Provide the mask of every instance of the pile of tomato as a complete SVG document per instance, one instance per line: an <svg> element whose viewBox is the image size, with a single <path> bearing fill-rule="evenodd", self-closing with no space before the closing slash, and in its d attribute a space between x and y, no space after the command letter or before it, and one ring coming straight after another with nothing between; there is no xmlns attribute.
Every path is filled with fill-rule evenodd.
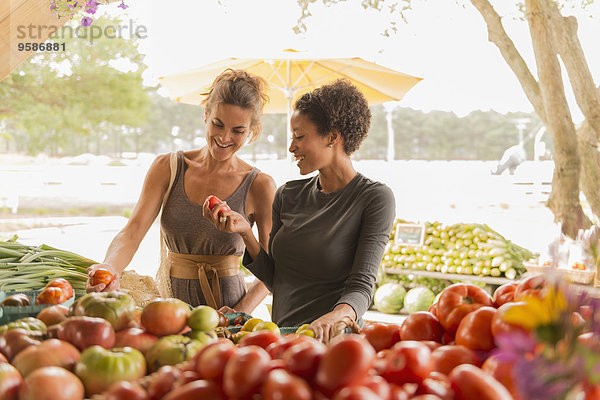
<svg viewBox="0 0 600 400"><path fill-rule="evenodd" d="M526 296L540 294L547 284L542 276L536 276L502 286L491 296L478 286L460 283L447 287L428 311L410 314L401 325L375 323L366 325L359 334L342 334L326 345L306 334L280 335L272 330L259 330L246 333L235 344L231 339L219 338L207 331L222 323L214 310L204 309L193 311L173 299L158 299L141 310L138 328L130 328L133 305L126 295L115 292L79 301L76 311L86 314L104 304L103 318L59 315L58 340L31 336L36 326L10 330L0 337L0 346L9 360L0 357L0 399L41 400L48 398L81 399L86 395L94 399L117 400L185 400L189 399L232 400L492 400L519 399L513 378L513 363L494 353L496 335L525 330L505 321L502 315ZM600 385L589 388L586 400L600 399ZM585 325L586 316L584 310L573 314L573 323ZM176 333L187 331L194 339Z"/></svg>

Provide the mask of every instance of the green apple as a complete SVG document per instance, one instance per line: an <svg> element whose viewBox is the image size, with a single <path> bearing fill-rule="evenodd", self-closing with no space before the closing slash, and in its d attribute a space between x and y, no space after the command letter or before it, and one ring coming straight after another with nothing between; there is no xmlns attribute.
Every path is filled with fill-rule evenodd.
<svg viewBox="0 0 600 400"><path fill-rule="evenodd" d="M187 319L187 323L190 328L195 331L212 331L218 326L219 322L219 316L216 310L209 306L205 305L201 305L193 309Z"/></svg>

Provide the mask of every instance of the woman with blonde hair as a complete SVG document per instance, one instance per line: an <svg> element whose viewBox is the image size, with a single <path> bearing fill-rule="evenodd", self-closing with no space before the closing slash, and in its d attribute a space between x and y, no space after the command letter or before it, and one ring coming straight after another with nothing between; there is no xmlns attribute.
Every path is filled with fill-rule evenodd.
<svg viewBox="0 0 600 400"><path fill-rule="evenodd" d="M126 226L118 233L109 246L104 261L89 268L88 292L119 289L118 278L106 287L103 283L92 287L91 278L97 268L106 268L118 277L130 262L143 238L161 210L161 233L167 248L167 262L162 265L157 276L162 296L172 295L194 306L205 304L228 311L234 308L238 311L250 313L269 292L260 281L256 280L247 292L239 270L240 263L245 247L241 235L232 235L221 232L209 221L203 217L203 204L208 195L215 195L245 219L250 226L256 224L260 242L266 246L271 225L271 210L275 187L273 179L239 158L236 153L244 144L257 138L261 131L261 116L268 99L266 81L243 70L228 69L218 76L207 93L204 102L207 144L200 149L160 155L155 159L146 176L140 197Z"/></svg>

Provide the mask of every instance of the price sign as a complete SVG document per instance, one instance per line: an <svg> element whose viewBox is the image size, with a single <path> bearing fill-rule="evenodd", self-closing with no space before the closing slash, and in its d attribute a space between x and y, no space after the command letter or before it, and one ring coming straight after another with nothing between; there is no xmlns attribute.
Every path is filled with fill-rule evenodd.
<svg viewBox="0 0 600 400"><path fill-rule="evenodd" d="M421 224L397 223L395 227L395 231L394 244L404 246L422 246L424 241L425 231L425 226Z"/></svg>

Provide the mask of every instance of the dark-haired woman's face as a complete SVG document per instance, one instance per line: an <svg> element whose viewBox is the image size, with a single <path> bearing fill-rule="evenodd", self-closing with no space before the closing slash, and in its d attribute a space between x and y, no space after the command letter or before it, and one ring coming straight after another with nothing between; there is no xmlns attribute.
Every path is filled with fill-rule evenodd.
<svg viewBox="0 0 600 400"><path fill-rule="evenodd" d="M290 146L289 151L294 154L295 159L302 175L308 174L314 171L322 168L328 165L332 158L333 150L328 146L329 142L329 137L319 135L316 125L305 115L298 111L294 111L291 118L292 142Z"/></svg>
<svg viewBox="0 0 600 400"><path fill-rule="evenodd" d="M239 107L234 105L218 103L211 112L205 114L206 132L207 145L211 154L216 160L221 161L228 159L240 148L245 144L250 133L250 127L252 115L252 110Z"/></svg>

